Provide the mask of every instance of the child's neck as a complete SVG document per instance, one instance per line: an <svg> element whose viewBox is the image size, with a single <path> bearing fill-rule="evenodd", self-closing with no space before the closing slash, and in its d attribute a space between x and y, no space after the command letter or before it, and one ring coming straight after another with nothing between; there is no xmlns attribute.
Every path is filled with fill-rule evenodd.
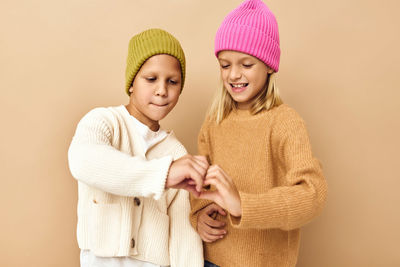
<svg viewBox="0 0 400 267"><path fill-rule="evenodd" d="M156 132L159 130L160 126L159 122L158 121L154 121L150 119L145 116L138 110L133 106L135 105L129 105L129 104L125 106L130 115L134 117L139 121L147 126L152 131Z"/></svg>

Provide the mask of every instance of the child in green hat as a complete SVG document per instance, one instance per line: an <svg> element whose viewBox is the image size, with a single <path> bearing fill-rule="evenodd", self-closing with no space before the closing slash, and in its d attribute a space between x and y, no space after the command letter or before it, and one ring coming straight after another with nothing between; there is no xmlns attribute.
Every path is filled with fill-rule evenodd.
<svg viewBox="0 0 400 267"><path fill-rule="evenodd" d="M201 190L203 178L208 168L208 163L205 157L188 155L184 147L176 138L173 133L161 129L159 123L176 105L184 84L185 74L185 55L178 41L169 33L160 29L150 29L134 36L129 44L126 73L126 91L129 96L129 104L120 106L93 109L82 118L78 125L68 152L69 166L73 177L78 180L78 218L77 233L78 243L81 250L81 266L135 267L173 266L177 267L190 266L203 266L202 245L200 238L191 226L189 220L190 207L188 190L197 196Z"/></svg>

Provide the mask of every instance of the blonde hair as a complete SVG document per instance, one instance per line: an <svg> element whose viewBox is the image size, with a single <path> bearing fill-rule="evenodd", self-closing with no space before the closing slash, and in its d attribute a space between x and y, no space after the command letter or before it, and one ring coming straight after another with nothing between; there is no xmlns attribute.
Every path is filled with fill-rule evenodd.
<svg viewBox="0 0 400 267"><path fill-rule="evenodd" d="M251 114L254 115L264 110L269 110L274 107L282 104L283 102L280 97L278 88L276 84L276 72L267 75L268 76L265 88L261 90L254 100L250 109ZM225 118L229 115L231 111L237 109L236 102L232 98L227 90L226 90L222 84L216 92L208 112L208 116L210 120L215 120L218 124Z"/></svg>

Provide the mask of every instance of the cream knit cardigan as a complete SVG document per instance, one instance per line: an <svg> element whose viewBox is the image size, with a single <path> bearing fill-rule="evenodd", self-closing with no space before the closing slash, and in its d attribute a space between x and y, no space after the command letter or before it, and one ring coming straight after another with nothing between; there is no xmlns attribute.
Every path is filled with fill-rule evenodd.
<svg viewBox="0 0 400 267"><path fill-rule="evenodd" d="M68 152L69 165L72 174L78 181L78 216L77 235L79 247L83 249L90 249L96 256L111 257L126 256L160 265L171 265L172 267L203 266L203 255L201 239L189 223L190 204L187 190L164 190L165 182L171 162L186 154L186 150L171 131L167 137L144 153L143 142L131 120L130 115L124 106L113 107L94 109L84 116L78 125Z"/></svg>

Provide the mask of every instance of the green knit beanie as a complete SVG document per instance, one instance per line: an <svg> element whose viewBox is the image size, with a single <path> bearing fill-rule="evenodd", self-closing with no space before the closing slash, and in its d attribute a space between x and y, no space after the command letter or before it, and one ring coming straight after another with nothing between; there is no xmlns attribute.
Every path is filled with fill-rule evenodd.
<svg viewBox="0 0 400 267"><path fill-rule="evenodd" d="M138 34L132 37L129 43L128 52L126 72L126 91L128 95L130 95L129 90L137 73L145 61L152 56L159 54L167 54L177 58L180 64L182 78L181 87L181 91L184 85L185 75L185 57L184 52L178 40L169 33L161 29L149 29Z"/></svg>

